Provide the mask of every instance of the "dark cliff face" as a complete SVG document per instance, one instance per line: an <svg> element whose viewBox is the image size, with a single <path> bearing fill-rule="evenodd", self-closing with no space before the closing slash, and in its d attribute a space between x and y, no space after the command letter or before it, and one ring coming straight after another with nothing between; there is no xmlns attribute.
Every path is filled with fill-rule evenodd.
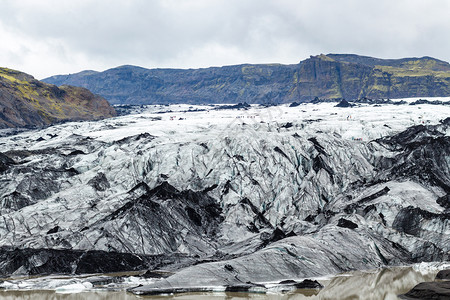
<svg viewBox="0 0 450 300"><path fill-rule="evenodd" d="M374 99L418 97L434 97L450 95L450 67L448 63L427 57L419 58L409 58L394 60L385 60L354 55L341 55L332 54L315 56L301 63L299 87L300 92L299 99L305 101L315 96L325 99L338 99L342 98L350 100L360 99L364 97Z"/></svg>
<svg viewBox="0 0 450 300"><path fill-rule="evenodd" d="M72 120L93 120L115 116L115 111L106 100L99 96L93 94L89 91L83 88L64 85L60 87L44 83L35 79L31 76L20 72L4 68L0 68L0 128L35 126L43 126L58 122Z"/></svg>
<svg viewBox="0 0 450 300"><path fill-rule="evenodd" d="M281 102L293 98L292 91L294 87L294 74L298 68L297 64L292 66L279 65L240 65L217 68L211 68L190 70L170 69L154 69L150 70L132 66L124 66L112 69L99 73L76 74L64 76L54 76L43 80L46 82L58 85L67 84L84 87L103 96L112 104L146 104L189 103L193 104L200 103L237 103L241 102L254 103Z"/></svg>
<svg viewBox="0 0 450 300"><path fill-rule="evenodd" d="M372 68L365 65L336 61L324 55L309 58L301 63L300 73L300 77L298 85L299 95L300 100L307 101L316 97L327 99L358 99L364 96L362 92L366 79L370 75Z"/></svg>
<svg viewBox="0 0 450 300"><path fill-rule="evenodd" d="M395 59L383 59L354 55L329 54L325 55L312 56L296 65L281 65L277 64L259 65L241 65L200 69L148 69L131 66L124 66L100 72L88 71L70 75L58 75L43 80L46 82L58 85L68 84L83 87L103 96L111 103L115 104L216 103L283 103L297 101L310 101L317 97L321 99L342 99L353 100L365 97L375 99L414 97L448 96L450 92L450 67L448 63L430 57Z"/></svg>

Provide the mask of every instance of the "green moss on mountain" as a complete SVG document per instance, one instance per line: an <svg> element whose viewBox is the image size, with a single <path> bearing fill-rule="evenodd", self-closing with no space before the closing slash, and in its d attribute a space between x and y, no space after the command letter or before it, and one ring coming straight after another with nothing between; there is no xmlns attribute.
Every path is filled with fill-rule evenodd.
<svg viewBox="0 0 450 300"><path fill-rule="evenodd" d="M0 68L0 128L31 126L43 126L58 122L72 120L94 120L114 116L115 112L105 99L99 96L93 94L85 88L66 86L59 87L39 81L27 74L17 71L5 68Z"/></svg>
<svg viewBox="0 0 450 300"><path fill-rule="evenodd" d="M450 68L449 64L429 57L394 60L385 60L349 55L333 55L322 55L313 57L301 63L303 71L301 73L304 78L300 83L301 99L306 100L314 96L327 99L344 98L351 100L365 97L377 99L382 98L395 98L433 96L450 96Z"/></svg>

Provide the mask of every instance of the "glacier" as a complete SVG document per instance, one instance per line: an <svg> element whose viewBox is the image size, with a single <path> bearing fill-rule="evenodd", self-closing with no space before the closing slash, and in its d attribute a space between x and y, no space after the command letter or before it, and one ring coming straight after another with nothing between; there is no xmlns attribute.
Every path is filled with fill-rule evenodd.
<svg viewBox="0 0 450 300"><path fill-rule="evenodd" d="M140 270L164 270L172 274L131 290L138 295L183 290L192 291L228 287L257 288L260 284L312 278L349 271L426 262L441 262L449 260L450 248L450 107L446 105L360 105L350 108L337 108L333 102L290 107L286 105L267 107L254 105L246 109L220 109L216 106L191 106L187 105L149 106L137 113L94 122L74 122L19 132L0 131L0 276L101 273Z"/></svg>

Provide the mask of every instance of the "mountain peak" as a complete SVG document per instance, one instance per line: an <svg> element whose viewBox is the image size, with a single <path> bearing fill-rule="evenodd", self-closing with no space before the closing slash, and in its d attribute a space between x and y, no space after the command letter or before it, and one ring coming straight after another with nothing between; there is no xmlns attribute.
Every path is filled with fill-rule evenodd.
<svg viewBox="0 0 450 300"><path fill-rule="evenodd" d="M0 128L34 126L43 126L58 122L70 120L88 120L114 116L115 112L105 99L95 95L83 88L65 85L58 88L57 86L39 81L32 76L22 72L5 68L0 68Z"/></svg>
<svg viewBox="0 0 450 300"><path fill-rule="evenodd" d="M325 61L336 61L333 58L328 55L323 54L319 54L321 55L310 56L311 59L319 59Z"/></svg>
<svg viewBox="0 0 450 300"><path fill-rule="evenodd" d="M421 68L437 71L450 71L450 63L428 56L418 57L414 57L395 59L384 59L354 54L333 54L331 53L326 55L327 57L336 61L342 62L355 63L369 66L373 67L378 66L387 66L394 67L407 68L414 65Z"/></svg>
<svg viewBox="0 0 450 300"><path fill-rule="evenodd" d="M0 67L0 77L1 77L12 82L22 81L32 81L36 79L32 76L28 74L15 70L7 68Z"/></svg>

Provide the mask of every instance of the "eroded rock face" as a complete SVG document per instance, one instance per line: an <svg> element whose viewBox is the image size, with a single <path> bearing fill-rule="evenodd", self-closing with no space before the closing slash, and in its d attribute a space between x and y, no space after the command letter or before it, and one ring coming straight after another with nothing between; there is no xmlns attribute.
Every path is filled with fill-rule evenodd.
<svg viewBox="0 0 450 300"><path fill-rule="evenodd" d="M426 282L420 283L407 293L401 296L402 299L430 299L443 300L450 299L450 281L445 281L441 282Z"/></svg>
<svg viewBox="0 0 450 300"><path fill-rule="evenodd" d="M27 74L17 71L4 68L0 68L0 128L28 127L45 126L55 123L66 121L95 120L112 117L116 115L114 108L102 97L93 94L85 88L70 86L66 85L59 87L39 81ZM0 164L0 171L3 167Z"/></svg>
<svg viewBox="0 0 450 300"><path fill-rule="evenodd" d="M235 124L225 127L214 125L193 127L178 135L164 122L163 131L104 138L98 137L113 131L126 132L132 128L153 129L154 119L139 125L146 115L90 124L65 124L42 130L1 138L0 145L6 167L0 175L0 243L3 258L0 268L2 274L75 273L146 269L175 271L174 275L138 289L136 293L152 292L171 287L198 288L204 286L257 287L258 282L295 280L352 270L425 261L449 260L450 243L448 210L439 203L448 192L450 151L448 140L449 125L445 123L415 127L381 139L364 142L347 139L335 132L317 129L318 122L289 120L290 126L283 126L287 122L273 123Z"/></svg>
<svg viewBox="0 0 450 300"><path fill-rule="evenodd" d="M447 270L443 270L439 271L437 275L436 274L436 279L445 280L450 280L450 269L445 269Z"/></svg>

